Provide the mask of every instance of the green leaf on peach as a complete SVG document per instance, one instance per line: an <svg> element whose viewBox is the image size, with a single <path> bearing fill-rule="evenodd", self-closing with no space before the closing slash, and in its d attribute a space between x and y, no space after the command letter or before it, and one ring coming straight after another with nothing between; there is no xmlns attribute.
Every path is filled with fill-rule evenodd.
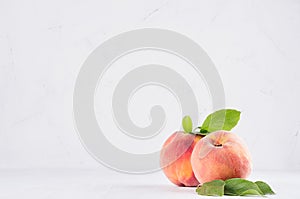
<svg viewBox="0 0 300 199"><path fill-rule="evenodd" d="M241 112L233 109L221 109L223 110L219 110L211 114L206 118L201 127L199 134L205 135L212 132L219 130L225 130L229 131L236 126L240 118L240 116Z"/></svg>
<svg viewBox="0 0 300 199"><path fill-rule="evenodd" d="M182 126L185 132L188 133L192 132L193 128L192 120L191 120L190 116L185 116L182 120Z"/></svg>

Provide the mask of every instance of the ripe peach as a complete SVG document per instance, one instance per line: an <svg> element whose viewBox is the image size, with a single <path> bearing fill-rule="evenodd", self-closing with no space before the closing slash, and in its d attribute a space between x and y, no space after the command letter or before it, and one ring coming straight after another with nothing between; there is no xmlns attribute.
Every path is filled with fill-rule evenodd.
<svg viewBox="0 0 300 199"><path fill-rule="evenodd" d="M209 134L202 139L195 145L191 158L191 164L196 178L201 184L207 182L214 180L219 179L225 180L231 178L246 178L250 174L251 170L251 161L249 153L243 141L236 135L232 133L225 131L221 130Z"/></svg>
<svg viewBox="0 0 300 199"><path fill-rule="evenodd" d="M168 138L164 144L160 154L160 164L163 171L169 180L173 183L179 186L196 186L200 184L195 177L192 168L190 160L193 149L195 145L200 139L203 136L181 132L183 131L177 131Z"/></svg>

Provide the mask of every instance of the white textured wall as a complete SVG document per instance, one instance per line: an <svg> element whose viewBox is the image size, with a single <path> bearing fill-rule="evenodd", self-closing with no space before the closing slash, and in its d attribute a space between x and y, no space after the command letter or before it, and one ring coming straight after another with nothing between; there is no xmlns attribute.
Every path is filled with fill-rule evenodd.
<svg viewBox="0 0 300 199"><path fill-rule="evenodd" d="M97 167L98 163L89 156L80 143L73 125L72 104L72 94L74 85L80 66L94 48L106 39L121 32L144 27L166 28L186 35L201 45L212 59L220 73L225 89L227 106L242 110L242 119L234 131L244 138L248 144L252 154L255 169L300 169L300 104L300 53L300 1L295 0L257 1L225 1L220 0L202 1L163 1L159 0L145 1L94 1L68 0L36 1L9 0L0 2L0 164L0 168L25 167Z"/></svg>

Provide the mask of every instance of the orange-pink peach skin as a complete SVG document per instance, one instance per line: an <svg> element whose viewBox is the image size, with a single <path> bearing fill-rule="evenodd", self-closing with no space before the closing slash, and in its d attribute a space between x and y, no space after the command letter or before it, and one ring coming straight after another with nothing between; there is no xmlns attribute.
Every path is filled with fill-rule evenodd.
<svg viewBox="0 0 300 199"><path fill-rule="evenodd" d="M191 134L187 134L181 131L179 131L174 133L168 138L164 144L160 154L160 164L162 168L164 173L171 182L179 186L184 186L193 187L199 185L199 183L195 177L191 164L191 155L193 151L195 144L200 140L202 136L198 135Z"/></svg>
<svg viewBox="0 0 300 199"><path fill-rule="evenodd" d="M220 179L224 180L232 178L247 178L251 171L251 162L250 155L246 146L242 140L235 134L230 132L224 131L218 131L209 134L203 138L196 144L192 153L191 159L191 163L196 179L202 184L213 180Z"/></svg>

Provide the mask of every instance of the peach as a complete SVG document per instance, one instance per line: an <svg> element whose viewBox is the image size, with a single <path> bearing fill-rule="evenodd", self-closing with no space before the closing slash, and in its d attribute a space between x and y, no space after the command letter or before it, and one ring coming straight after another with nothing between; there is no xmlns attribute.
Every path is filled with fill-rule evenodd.
<svg viewBox="0 0 300 199"><path fill-rule="evenodd" d="M160 154L160 164L162 169L164 173L171 182L179 186L188 186L190 187L199 185L199 183L195 177L193 170L192 171L191 160L190 162L192 152L195 145L200 139L203 136L186 133L181 131L177 131L168 138L164 144Z"/></svg>
<svg viewBox="0 0 300 199"><path fill-rule="evenodd" d="M196 179L202 184L213 180L220 179L225 180L231 178L246 178L250 174L251 170L251 161L249 153L247 148L243 141L236 135L230 132L225 131L221 130L209 134L202 139L195 145L191 158L191 163Z"/></svg>

